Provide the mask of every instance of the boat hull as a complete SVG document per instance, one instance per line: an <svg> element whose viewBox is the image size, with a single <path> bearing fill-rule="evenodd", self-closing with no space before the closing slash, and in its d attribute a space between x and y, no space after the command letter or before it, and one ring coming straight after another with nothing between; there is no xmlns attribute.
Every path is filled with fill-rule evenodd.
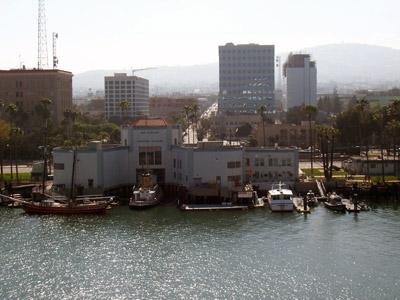
<svg viewBox="0 0 400 300"><path fill-rule="evenodd" d="M158 205L159 201L158 200L156 201L151 202L147 201L137 201L131 202L129 203L129 207L132 209L139 209L137 210L143 209L147 209L155 206Z"/></svg>
<svg viewBox="0 0 400 300"><path fill-rule="evenodd" d="M324 204L326 208L330 209L328 210L337 211L344 212L346 210L346 206L343 204L332 205L326 202Z"/></svg>
<svg viewBox="0 0 400 300"><path fill-rule="evenodd" d="M293 204L278 204L270 203L270 210L274 212L292 212L294 207Z"/></svg>
<svg viewBox="0 0 400 300"><path fill-rule="evenodd" d="M48 206L39 204L31 203L23 203L22 207L24 211L29 213L44 214L89 214L102 213L106 211L108 205L107 203L101 204L90 205L64 206Z"/></svg>

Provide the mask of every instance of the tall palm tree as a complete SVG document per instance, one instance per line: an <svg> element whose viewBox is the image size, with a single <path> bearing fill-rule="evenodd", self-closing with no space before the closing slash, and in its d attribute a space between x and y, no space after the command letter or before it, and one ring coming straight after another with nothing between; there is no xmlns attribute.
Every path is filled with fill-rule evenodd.
<svg viewBox="0 0 400 300"><path fill-rule="evenodd" d="M13 179L13 170L12 151L12 137L13 121L15 118L16 114L18 111L18 106L14 104L10 103L6 108L6 111L9 115L10 119L10 123L11 127L9 134L9 139L10 157L10 165L11 179Z"/></svg>
<svg viewBox="0 0 400 300"><path fill-rule="evenodd" d="M0 147L1 147L0 152L0 160L1 177L0 179L2 183L4 179L3 166L3 149L5 142L3 145L3 139L0 135ZM3 99L0 99L0 111L4 108L5 104ZM1 136L2 134L3 133L3 135L5 131L0 133Z"/></svg>
<svg viewBox="0 0 400 300"><path fill-rule="evenodd" d="M197 114L199 110L199 105L196 103L192 105L191 110L192 114L193 134L193 143L194 141L194 132L196 129L196 138L197 136L197 120L198 116Z"/></svg>
<svg viewBox="0 0 400 300"><path fill-rule="evenodd" d="M14 127L11 129L10 136L11 134L14 138L14 142L15 160L15 166L17 182L19 183L18 164L18 142L21 136L22 137L24 135L24 131L20 129L22 128L17 127Z"/></svg>
<svg viewBox="0 0 400 300"><path fill-rule="evenodd" d="M378 132L380 143L381 158L382 174L382 182L385 183L385 179L384 176L385 172L384 168L384 164L383 145L383 136L384 132L383 131L383 127L384 117L382 112L380 111L376 111L373 116L373 120L377 123L378 127Z"/></svg>
<svg viewBox="0 0 400 300"><path fill-rule="evenodd" d="M331 154L330 163L329 174L329 178L332 179L333 172L333 168L334 150L334 146L336 138L340 135L340 133L338 129L332 127L328 129L329 139L329 140L331 144Z"/></svg>
<svg viewBox="0 0 400 300"><path fill-rule="evenodd" d="M125 99L120 102L119 102L118 106L120 107L122 115L126 116L125 117L125 120L122 121L125 122L127 121L127 111L130 106L130 103Z"/></svg>
<svg viewBox="0 0 400 300"><path fill-rule="evenodd" d="M386 124L385 130L388 135L392 137L393 144L393 148L394 148L393 152L394 160L393 158L394 168L394 175L397 176L396 153L397 155L397 135L399 131L400 133L400 121L393 119Z"/></svg>
<svg viewBox="0 0 400 300"><path fill-rule="evenodd" d="M303 105L301 108L302 111L306 111L307 113L309 123L309 127L310 145L310 150L311 173L311 177L314 177L313 170L313 140L312 127L311 122L312 114L314 114L318 111L317 107L310 105Z"/></svg>
<svg viewBox="0 0 400 300"><path fill-rule="evenodd" d="M369 101L365 98L361 98L363 99L358 99L357 102L356 109L360 112L362 120L362 126L364 129L363 134L361 128L361 124L359 125L360 143L362 143L363 138L365 138L366 155L367 165L367 180L369 181L370 176L369 171L369 144L365 129L366 124L365 119L365 111L369 104Z"/></svg>
<svg viewBox="0 0 400 300"><path fill-rule="evenodd" d="M264 117L265 111L267 110L265 106L266 105L261 105L258 109L258 111L260 115L262 123L263 129L263 144L264 148L266 146L265 139L265 131L264 120L265 122Z"/></svg>
<svg viewBox="0 0 400 300"><path fill-rule="evenodd" d="M182 110L182 112L186 120L187 126L187 131L188 143L190 143L189 129L190 123L190 119L191 107L187 105L185 105Z"/></svg>

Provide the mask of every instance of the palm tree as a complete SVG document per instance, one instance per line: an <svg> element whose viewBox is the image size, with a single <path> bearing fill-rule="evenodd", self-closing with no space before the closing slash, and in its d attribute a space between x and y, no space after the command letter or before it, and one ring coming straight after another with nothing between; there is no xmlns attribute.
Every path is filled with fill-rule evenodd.
<svg viewBox="0 0 400 300"><path fill-rule="evenodd" d="M394 175L397 176L396 154L397 152L397 135L400 130L400 121L394 119L387 123L385 130L387 132L388 136L391 136L392 138L394 150L393 152L394 160L393 158L394 166Z"/></svg>
<svg viewBox="0 0 400 300"><path fill-rule="evenodd" d="M2 183L4 179L3 166L3 149L5 142L3 143L6 139L4 135L5 132L9 132L7 131L3 131L3 129L1 133L0 131L0 148L1 146L0 153L0 161L1 177L1 181ZM3 99L0 99L0 110L2 110L3 109L5 105ZM5 122L4 125L6 124Z"/></svg>
<svg viewBox="0 0 400 300"><path fill-rule="evenodd" d="M126 120L127 116L127 111L130 106L130 103L125 99L120 102L119 102L118 106L120 107L122 115L125 115L125 119L124 122L128 121Z"/></svg>
<svg viewBox="0 0 400 300"><path fill-rule="evenodd" d="M384 132L383 131L383 127L384 117L382 112L380 111L376 111L373 116L373 120L377 123L378 123L378 132L380 143L381 158L382 172L382 182L385 183L385 182L384 173L385 175L384 168L384 164L383 145L383 136Z"/></svg>
<svg viewBox="0 0 400 300"><path fill-rule="evenodd" d="M258 110L259 113L262 121L263 131L263 144L264 148L266 146L265 141L265 133L264 118L264 114L266 110L266 109L265 105L261 105Z"/></svg>
<svg viewBox="0 0 400 300"><path fill-rule="evenodd" d="M13 127L13 122L12 122L15 117L15 116L18 111L18 106L14 104L10 103L6 108L6 112L9 114L11 127L9 134L9 138L10 158L10 165L11 179L13 179L13 170L12 163L13 165L12 158L12 146L11 148L12 142L12 134L11 134Z"/></svg>
<svg viewBox="0 0 400 300"><path fill-rule="evenodd" d="M191 107L187 105L186 104L182 110L182 112L186 120L187 124L187 131L188 143L190 143L189 129L190 123L190 117Z"/></svg>
<svg viewBox="0 0 400 300"><path fill-rule="evenodd" d="M333 166L334 150L334 146L336 138L337 137L341 134L340 133L338 129L332 127L328 129L329 138L331 145L331 156L330 163L329 178L332 179L333 171Z"/></svg>
<svg viewBox="0 0 400 300"><path fill-rule="evenodd" d="M197 113L199 110L199 106L196 102L195 104L193 104L191 108L192 116L193 132L193 143L194 141L194 130L196 130L196 137L197 135L197 117L198 117Z"/></svg>
<svg viewBox="0 0 400 300"><path fill-rule="evenodd" d="M368 105L369 105L369 101L365 98L362 99L359 99L358 98L356 107L359 112L361 113L362 121L362 125L364 129L364 133L365 131L365 110ZM362 134L361 129L361 124L359 125L360 143L361 143L364 136L365 138L366 155L367 163L367 180L369 181L370 176L369 173L369 146L368 139L365 133Z"/></svg>
<svg viewBox="0 0 400 300"><path fill-rule="evenodd" d="M309 122L309 126L310 144L310 149L311 157L310 155L311 167L311 177L314 177L313 170L313 139L311 122L311 118L313 113L315 114L317 111L318 110L317 107L310 105L306 105L308 106L303 105L301 108L302 111L306 111L307 113L308 118Z"/></svg>
<svg viewBox="0 0 400 300"><path fill-rule="evenodd" d="M15 159L15 165L17 182L19 183L18 164L18 151L17 153L18 147L18 141L20 138L20 137L24 135L24 131L19 128L20 127L15 127L11 129L10 134L10 135L14 137L14 141Z"/></svg>

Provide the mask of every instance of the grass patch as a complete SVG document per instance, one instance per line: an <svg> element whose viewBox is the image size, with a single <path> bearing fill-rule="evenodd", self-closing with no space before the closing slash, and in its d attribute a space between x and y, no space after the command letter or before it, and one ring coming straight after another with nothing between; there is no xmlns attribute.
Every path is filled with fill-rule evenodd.
<svg viewBox="0 0 400 300"><path fill-rule="evenodd" d="M349 173L345 171L334 171L332 172L333 176L344 176L349 175ZM314 168L313 171L313 175L316 176L324 176L324 174L323 169L318 169ZM312 175L311 174L311 168L303 168L305 169L300 169L308 176Z"/></svg>
<svg viewBox="0 0 400 300"><path fill-rule="evenodd" d="M18 173L18 176L20 181L27 180L31 180L31 173L29 172L25 173ZM9 181L11 178L11 174L9 173L4 173L3 176L3 180L5 180ZM15 173L13 173L13 180L17 180L17 178Z"/></svg>

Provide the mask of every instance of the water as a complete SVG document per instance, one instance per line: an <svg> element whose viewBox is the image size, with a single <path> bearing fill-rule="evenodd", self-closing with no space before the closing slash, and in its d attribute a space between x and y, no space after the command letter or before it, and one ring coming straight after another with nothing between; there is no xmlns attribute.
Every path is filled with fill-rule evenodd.
<svg viewBox="0 0 400 300"><path fill-rule="evenodd" d="M0 207L0 299L400 299L400 211L392 207L380 207L357 215L332 213L323 207L316 207L309 216L295 213L272 213L267 210L204 212L181 212L173 206L156 208L145 211L133 211L123 206L114 208L103 215L85 216L46 216L28 215L20 209L11 209Z"/></svg>

